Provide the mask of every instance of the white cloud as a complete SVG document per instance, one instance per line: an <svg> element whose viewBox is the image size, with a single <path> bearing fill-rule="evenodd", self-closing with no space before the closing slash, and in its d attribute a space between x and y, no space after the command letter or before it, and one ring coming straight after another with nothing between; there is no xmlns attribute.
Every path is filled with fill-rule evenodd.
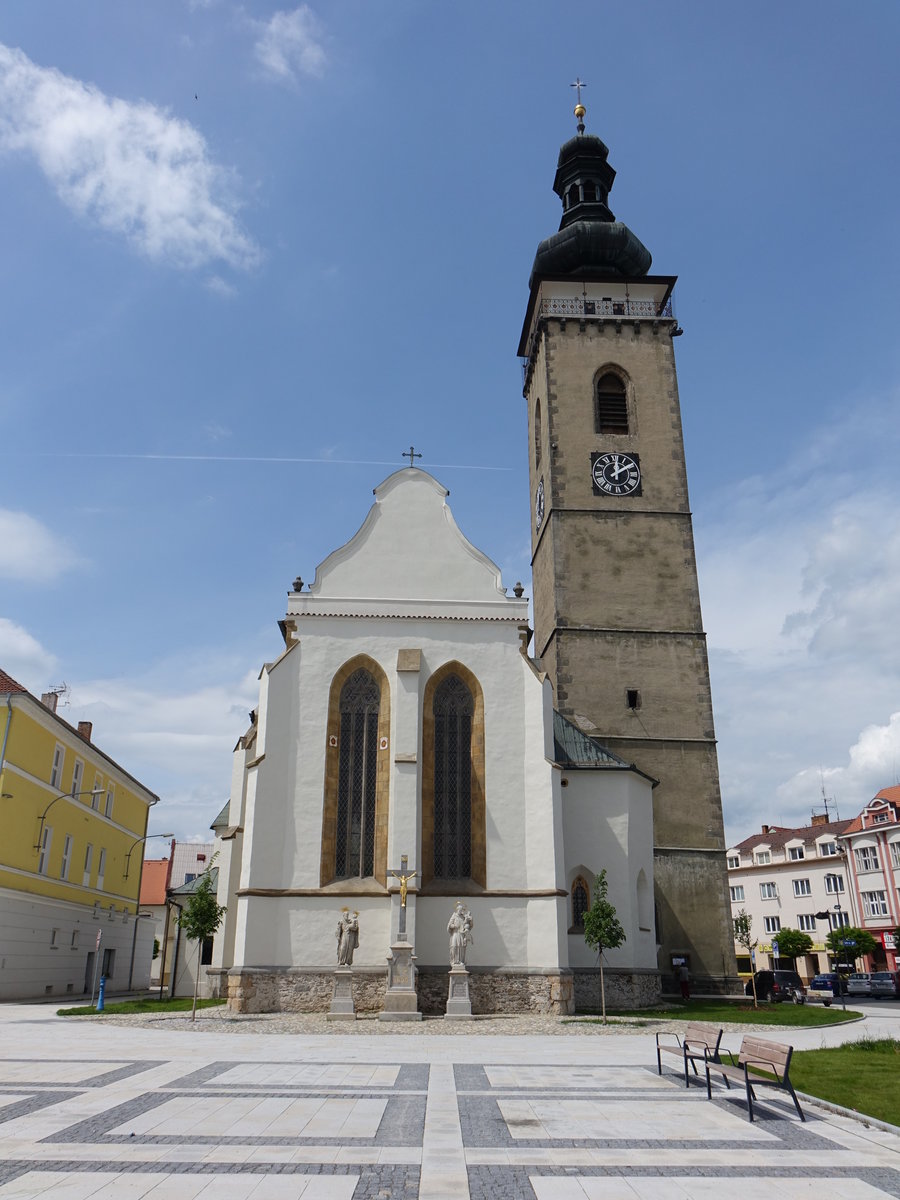
<svg viewBox="0 0 900 1200"><path fill-rule="evenodd" d="M276 11L267 22L255 22L258 34L254 49L256 57L269 77L284 82L295 82L300 75L315 77L322 75L327 58L322 43L321 25L308 5L301 5L293 11Z"/></svg>
<svg viewBox="0 0 900 1200"><path fill-rule="evenodd" d="M230 299L238 294L236 287L218 275L213 275L207 279L205 285L209 291L224 298Z"/></svg>
<svg viewBox="0 0 900 1200"><path fill-rule="evenodd" d="M804 824L820 805L822 788L839 803L842 816L853 816L882 787L893 784L900 761L900 718L896 713L900 691L900 648L895 633L900 602L900 483L894 470L899 447L893 399L847 405L848 418L823 424L793 456L788 447L763 475L739 482L703 504L695 526L704 617L708 635L726 825L736 841L763 823ZM715 513L714 521L704 523L703 512Z"/></svg>
<svg viewBox="0 0 900 1200"><path fill-rule="evenodd" d="M56 658L47 650L23 627L10 620L0 617L0 667L18 682L35 694L40 695L50 684L50 674L56 667Z"/></svg>
<svg viewBox="0 0 900 1200"><path fill-rule="evenodd" d="M45 583L55 580L68 570L78 565L81 561L75 552L38 520L25 512L0 509L0 577L31 583Z"/></svg>
<svg viewBox="0 0 900 1200"><path fill-rule="evenodd" d="M197 267L218 259L234 267L249 268L259 259L258 247L238 226L228 193L228 174L211 161L205 139L186 121L177 119L146 101L130 102L104 95L97 87L33 63L22 51L0 45L0 149L33 156L63 202L80 216L129 241L148 258L181 267Z"/></svg>

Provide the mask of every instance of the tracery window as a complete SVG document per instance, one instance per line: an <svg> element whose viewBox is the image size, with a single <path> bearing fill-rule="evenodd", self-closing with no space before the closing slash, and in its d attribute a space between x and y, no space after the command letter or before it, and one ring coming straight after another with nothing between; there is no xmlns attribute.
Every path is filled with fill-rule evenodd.
<svg viewBox="0 0 900 1200"><path fill-rule="evenodd" d="M335 878L365 877L374 875L375 813L380 689L372 675L366 669L358 669L348 678L341 691L339 704L340 724L338 758L337 824L335 842Z"/></svg>
<svg viewBox="0 0 900 1200"><path fill-rule="evenodd" d="M433 877L437 879L468 878L471 874L472 830L472 726L474 711L473 696L466 684L456 674L450 674L440 684L434 693L434 842Z"/></svg>
<svg viewBox="0 0 900 1200"><path fill-rule="evenodd" d="M596 432L612 434L628 434L629 428L627 399L625 386L621 378L613 372L608 371L601 376L596 385Z"/></svg>
<svg viewBox="0 0 900 1200"><path fill-rule="evenodd" d="M571 889L572 909L572 926L577 929L582 929L584 925L584 916L590 907L589 888L583 877L579 876L574 882Z"/></svg>

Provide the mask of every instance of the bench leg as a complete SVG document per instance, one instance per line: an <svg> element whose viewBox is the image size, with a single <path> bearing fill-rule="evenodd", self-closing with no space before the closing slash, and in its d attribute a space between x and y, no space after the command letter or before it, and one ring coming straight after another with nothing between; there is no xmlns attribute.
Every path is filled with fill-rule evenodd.
<svg viewBox="0 0 900 1200"><path fill-rule="evenodd" d="M748 1108L748 1115L750 1123L754 1121L753 1104L753 1090L748 1081L746 1089Z"/></svg>
<svg viewBox="0 0 900 1200"><path fill-rule="evenodd" d="M800 1116L801 1120L805 1122L805 1118L793 1087L789 1081L785 1081L785 1085L790 1093L799 1117Z"/></svg>
<svg viewBox="0 0 900 1200"><path fill-rule="evenodd" d="M689 1076L688 1061L689 1063L687 1052L685 1052L683 1057L684 1061L684 1079L686 1088L689 1087Z"/></svg>
<svg viewBox="0 0 900 1200"><path fill-rule="evenodd" d="M658 1073L661 1077L661 1053L659 1045L657 1043L657 1055L658 1069Z"/></svg>

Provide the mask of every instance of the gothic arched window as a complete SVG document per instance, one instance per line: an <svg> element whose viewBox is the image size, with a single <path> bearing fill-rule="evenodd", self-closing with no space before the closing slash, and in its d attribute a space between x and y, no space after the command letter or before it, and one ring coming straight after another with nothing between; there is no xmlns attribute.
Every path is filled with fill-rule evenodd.
<svg viewBox="0 0 900 1200"><path fill-rule="evenodd" d="M584 916L590 907L589 888L583 877L579 876L574 882L571 889L572 907L572 926L576 929L582 929L584 925Z"/></svg>
<svg viewBox="0 0 900 1200"><path fill-rule="evenodd" d="M434 724L434 820L433 877L437 879L468 878L471 873L472 838L472 728L474 705L472 694L466 685L458 676L451 674L444 679L435 691L433 703Z"/></svg>
<svg viewBox="0 0 900 1200"><path fill-rule="evenodd" d="M625 385L619 375L612 372L606 372L599 379L596 385L596 433L625 434L629 433L628 409Z"/></svg>
<svg viewBox="0 0 900 1200"><path fill-rule="evenodd" d="M375 810L380 690L372 675L366 669L359 669L352 674L341 690L339 705L340 719L336 842L335 847L335 878L366 877L374 874Z"/></svg>

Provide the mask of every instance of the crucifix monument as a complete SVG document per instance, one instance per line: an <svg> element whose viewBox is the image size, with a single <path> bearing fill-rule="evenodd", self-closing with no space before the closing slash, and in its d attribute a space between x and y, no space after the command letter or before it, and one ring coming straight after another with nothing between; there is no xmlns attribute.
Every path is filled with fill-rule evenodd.
<svg viewBox="0 0 900 1200"><path fill-rule="evenodd" d="M383 1013L379 1013L379 1019L384 1021L421 1020L423 1015L418 1010L415 958L412 945L407 940L406 910L409 885L417 876L417 872L408 870L408 855L402 855L400 869L390 870L390 875L399 882L399 896L400 900L396 941L392 943L388 957L388 982ZM391 888L395 895L398 890Z"/></svg>

